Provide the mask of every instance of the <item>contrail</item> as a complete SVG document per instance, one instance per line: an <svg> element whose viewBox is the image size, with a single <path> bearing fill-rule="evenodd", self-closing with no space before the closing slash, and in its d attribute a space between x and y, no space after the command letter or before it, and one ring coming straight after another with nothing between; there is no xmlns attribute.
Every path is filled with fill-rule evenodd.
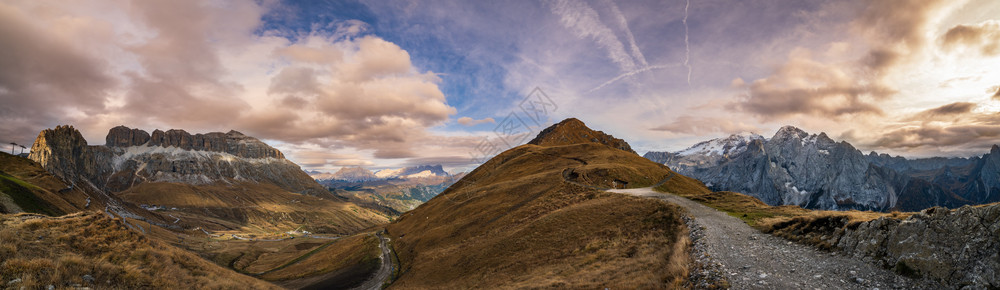
<svg viewBox="0 0 1000 290"><path fill-rule="evenodd" d="M681 65L679 64L674 64L672 65L656 65L648 66L632 71L627 72L620 75L607 81L596 87L587 91L588 94L594 92L623 79L629 77L645 72L657 69L662 69L674 67Z"/></svg>
<svg viewBox="0 0 1000 290"><path fill-rule="evenodd" d="M690 53L689 32L689 28L687 22L690 3L690 0L686 0L686 4L684 12L684 16L682 20L685 30L685 46L686 52L685 56L684 65L688 70L687 78L687 82L690 87L691 81L692 68L690 65Z"/></svg>
<svg viewBox="0 0 1000 290"><path fill-rule="evenodd" d="M645 67L649 66L644 56L640 50L632 33L628 25L627 19L615 3L611 0L604 0L604 5L608 7L615 18L615 22L624 33L630 47L631 53L640 67Z"/></svg>

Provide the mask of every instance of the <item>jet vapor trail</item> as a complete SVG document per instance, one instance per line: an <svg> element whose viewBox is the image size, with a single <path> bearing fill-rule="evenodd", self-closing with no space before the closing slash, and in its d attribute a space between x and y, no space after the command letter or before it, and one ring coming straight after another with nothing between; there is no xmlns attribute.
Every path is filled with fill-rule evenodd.
<svg viewBox="0 0 1000 290"><path fill-rule="evenodd" d="M687 23L689 6L690 6L690 0L686 0L686 4L684 12L684 16L682 21L685 29L685 45L686 53L684 62L684 66L686 66L688 70L687 78L687 82L690 87L691 81L692 68L690 65L690 53L689 32L689 28Z"/></svg>

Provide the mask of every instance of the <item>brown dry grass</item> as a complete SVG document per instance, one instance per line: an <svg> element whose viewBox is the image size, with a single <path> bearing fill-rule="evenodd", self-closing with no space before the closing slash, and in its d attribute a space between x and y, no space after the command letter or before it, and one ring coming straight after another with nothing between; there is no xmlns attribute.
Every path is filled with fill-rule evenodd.
<svg viewBox="0 0 1000 290"><path fill-rule="evenodd" d="M613 179L626 181L633 187L652 184L669 173L669 169L628 152L593 143L551 146L523 145L504 152L478 168L439 196L400 217L398 221L387 226L401 264L401 273L392 288L603 288L675 288L687 277L687 231L680 217L682 209L662 201L601 192L562 181L564 169L573 169L575 181L600 186L608 186Z"/></svg>
<svg viewBox="0 0 1000 290"><path fill-rule="evenodd" d="M122 199L131 203L164 206L167 210L157 211L162 216L169 214L181 218L180 224L188 228L201 227L213 231L229 230L244 233L269 234L277 234L298 228L316 233L345 235L352 234L375 225L388 222L389 218L380 213L351 203L288 192L272 184L245 182L234 185L192 185L177 183L143 183L118 194ZM169 222L175 219L167 217L164 221Z"/></svg>
<svg viewBox="0 0 1000 290"><path fill-rule="evenodd" d="M328 246L310 253L307 257L295 263L260 276L260 278L271 281L288 280L314 276L332 272L355 266L365 266L373 270L378 267L380 251L378 238L368 233L364 233L330 242Z"/></svg>
<svg viewBox="0 0 1000 290"><path fill-rule="evenodd" d="M154 288L167 289L197 288L214 289L272 289L276 286L230 271L206 261L191 253L169 246L126 229L119 220L113 220L98 212L86 212L55 218L34 217L26 215L0 215L0 281L22 280L16 285L7 286L41 289L50 284L59 288L77 285L91 287L119 289ZM92 282L84 280L84 274L94 278Z"/></svg>

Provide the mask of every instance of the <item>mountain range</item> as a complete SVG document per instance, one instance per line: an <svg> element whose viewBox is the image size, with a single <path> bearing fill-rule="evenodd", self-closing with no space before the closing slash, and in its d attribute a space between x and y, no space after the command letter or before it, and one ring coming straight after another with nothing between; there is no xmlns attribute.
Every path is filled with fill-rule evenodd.
<svg viewBox="0 0 1000 290"><path fill-rule="evenodd" d="M182 130L154 131L150 134L142 130L119 126L110 130L103 145L90 146L78 131L69 125L41 131L34 143L29 158L74 189L82 190L93 202L87 208L104 210L116 215L168 228L181 229L197 228L218 231L272 232L304 226L313 232L350 233L387 220L384 214L359 207L333 195L289 160L278 150L254 138L235 131L224 133L190 134Z"/></svg>
<svg viewBox="0 0 1000 290"><path fill-rule="evenodd" d="M344 167L334 173L311 172L310 175L336 195L354 203L378 210L388 215L397 215L412 209L429 200L463 177L465 173L460 173L453 175L446 172L441 165L423 165L394 169L384 169L373 172L361 167Z"/></svg>
<svg viewBox="0 0 1000 290"><path fill-rule="evenodd" d="M421 166L406 167L394 169L384 169L372 171L359 166L346 166L333 173L314 171L307 172L313 178L319 181L327 181L331 180L351 182L356 182L371 181L389 179L411 179L427 177L446 177L451 175L448 172L444 171L442 165L419 165Z"/></svg>
<svg viewBox="0 0 1000 290"><path fill-rule="evenodd" d="M912 211L934 206L957 207L964 205L1000 202L1000 149L996 146L982 157L909 159L872 152L866 155L846 141L837 142L823 133L813 135L789 125L779 129L770 139L751 133L734 134L728 137L704 141L679 152L647 152L644 157L672 168L683 174L699 179L712 189L740 192L753 196L770 205L795 205L812 209L889 211L893 210Z"/></svg>

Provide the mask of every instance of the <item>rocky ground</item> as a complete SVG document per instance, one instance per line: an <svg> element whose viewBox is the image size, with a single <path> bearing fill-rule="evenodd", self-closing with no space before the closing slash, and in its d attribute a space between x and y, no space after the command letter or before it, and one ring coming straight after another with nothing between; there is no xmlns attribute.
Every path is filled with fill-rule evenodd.
<svg viewBox="0 0 1000 290"><path fill-rule="evenodd" d="M692 288L709 288L713 285L723 287L727 285L734 289L939 289L943 286L924 280L914 280L857 259L834 252L824 252L812 247L798 244L757 231L736 218L719 211L678 196L656 192L649 188L610 190L620 193L661 199L685 207L694 220L689 224L694 242L693 257L696 261L692 271Z"/></svg>

